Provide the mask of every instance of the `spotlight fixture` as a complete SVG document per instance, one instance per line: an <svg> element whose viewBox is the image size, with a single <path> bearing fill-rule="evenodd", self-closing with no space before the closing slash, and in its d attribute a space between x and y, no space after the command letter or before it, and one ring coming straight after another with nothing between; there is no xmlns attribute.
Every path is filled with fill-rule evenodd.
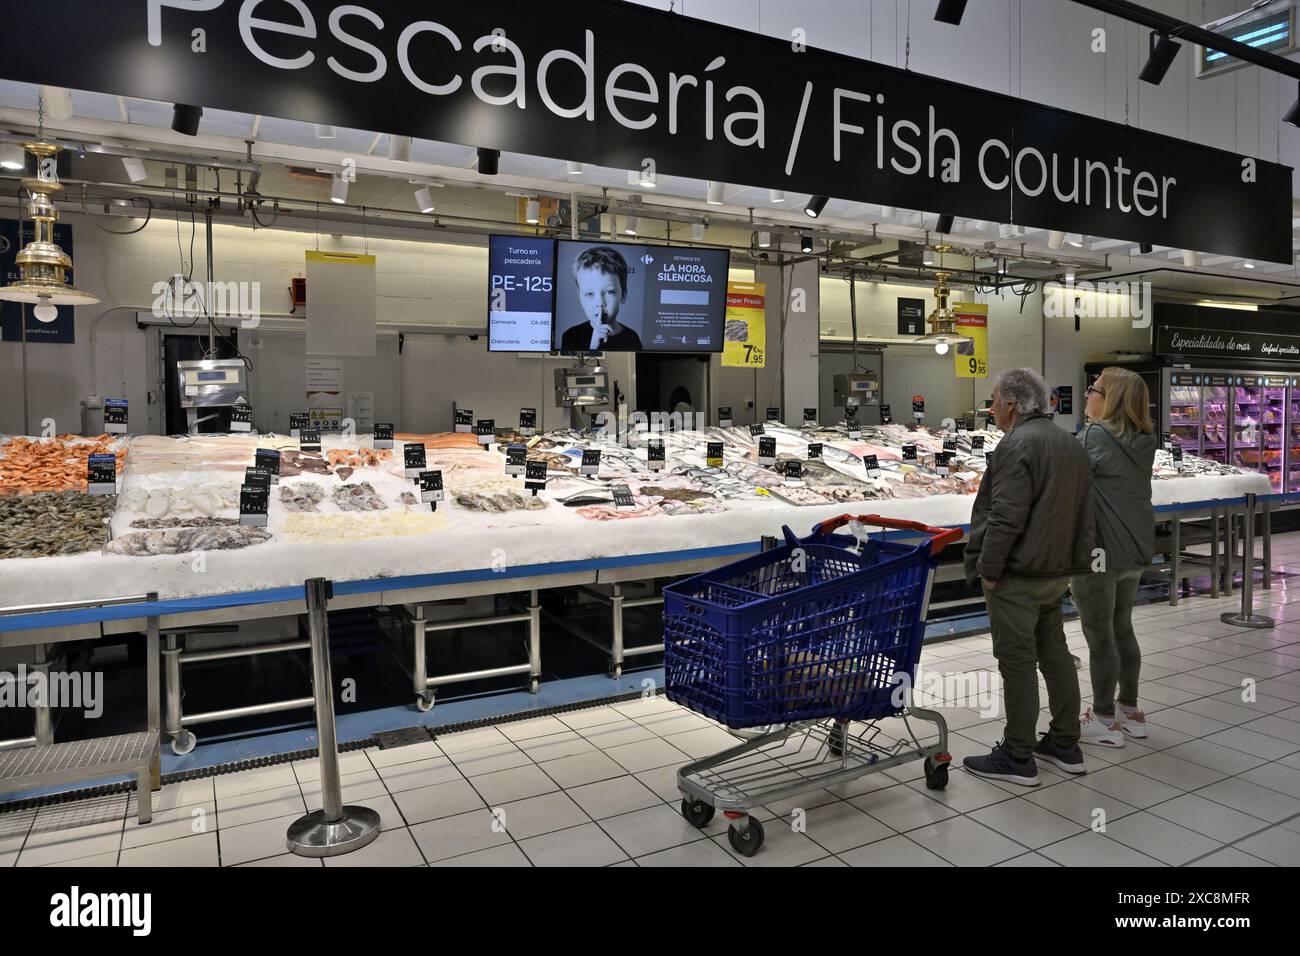
<svg viewBox="0 0 1300 956"><path fill-rule="evenodd" d="M949 233L952 231L954 223L954 216L946 214L941 214L938 218L936 230L941 235Z"/></svg>
<svg viewBox="0 0 1300 956"><path fill-rule="evenodd" d="M171 128L178 133L191 136L197 135L203 111L202 107L179 104L174 104Z"/></svg>
<svg viewBox="0 0 1300 956"><path fill-rule="evenodd" d="M1068 244L1073 247L1078 248L1082 248L1084 244L1084 237L1079 237L1081 238L1077 240L1073 239L1068 240Z"/></svg>
<svg viewBox="0 0 1300 956"><path fill-rule="evenodd" d="M427 214L433 212L435 208L431 195L430 189L426 186L422 186L416 190L414 194L416 203L421 213Z"/></svg>
<svg viewBox="0 0 1300 956"><path fill-rule="evenodd" d="M644 167L639 172L636 182L641 188L652 189L657 188L657 179L655 173Z"/></svg>
<svg viewBox="0 0 1300 956"><path fill-rule="evenodd" d="M1196 251L1184 249L1182 254L1182 258L1184 266L1190 268L1196 268L1199 264L1199 256Z"/></svg>
<svg viewBox="0 0 1300 956"><path fill-rule="evenodd" d="M1300 127L1300 97L1290 107L1283 117L1284 122L1294 126Z"/></svg>
<svg viewBox="0 0 1300 956"><path fill-rule="evenodd" d="M691 230L692 240L697 241L701 241L705 238L706 224L702 222L698 223L692 223Z"/></svg>
<svg viewBox="0 0 1300 956"><path fill-rule="evenodd" d="M25 152L19 144L0 143L0 168L13 171L23 170L25 166Z"/></svg>
<svg viewBox="0 0 1300 956"><path fill-rule="evenodd" d="M1064 277L1066 284L1071 285L1075 282L1075 273L1071 271L1068 272L1066 272Z"/></svg>
<svg viewBox="0 0 1300 956"><path fill-rule="evenodd" d="M769 203L776 204L784 203L786 200L785 194L783 190L775 189L769 189Z"/></svg>
<svg viewBox="0 0 1300 956"><path fill-rule="evenodd" d="M818 218L828 202L828 197L821 195L814 195L809 200L804 211L807 216L814 219Z"/></svg>
<svg viewBox="0 0 1300 956"><path fill-rule="evenodd" d="M535 225L539 223L540 219L540 202L536 199L528 199L526 203L526 208L525 219L527 223ZM633 224L637 220L629 219L629 233L635 235L635 229Z"/></svg>
<svg viewBox="0 0 1300 956"><path fill-rule="evenodd" d="M721 205L725 202L724 185L722 182L706 181L707 188L706 195L707 204L717 205Z"/></svg>
<svg viewBox="0 0 1300 956"><path fill-rule="evenodd" d="M771 242L771 233L767 231L760 231L758 234L758 246L761 248L770 248Z"/></svg>
<svg viewBox="0 0 1300 956"><path fill-rule="evenodd" d="M316 139L334 139L336 136L336 130L334 126L321 124L314 124L314 134Z"/></svg>
<svg viewBox="0 0 1300 956"><path fill-rule="evenodd" d="M122 163L126 174L132 183L141 183L149 177L143 163L139 158L131 157L122 157Z"/></svg>
<svg viewBox="0 0 1300 956"><path fill-rule="evenodd" d="M1252 260L1247 260L1243 262L1243 267L1247 269L1254 269L1255 265Z"/></svg>
<svg viewBox="0 0 1300 956"><path fill-rule="evenodd" d="M477 170L481 175L493 176L498 174L499 169L500 151L496 149L480 147L477 150Z"/></svg>
<svg viewBox="0 0 1300 956"><path fill-rule="evenodd" d="M1152 31L1149 38L1149 57L1139 75L1139 80L1159 86L1178 54L1180 47L1168 34Z"/></svg>
<svg viewBox="0 0 1300 956"><path fill-rule="evenodd" d="M1003 239L1015 239L1019 234L1019 229L1015 224L999 224L999 236Z"/></svg>
<svg viewBox="0 0 1300 956"><path fill-rule="evenodd" d="M566 164L566 174L572 176L583 175L586 166L581 162L569 161Z"/></svg>
<svg viewBox="0 0 1300 956"><path fill-rule="evenodd" d="M934 20L959 27L962 20L967 0L939 0Z"/></svg>
<svg viewBox="0 0 1300 956"><path fill-rule="evenodd" d="M404 162L411 162L412 137L390 134L388 144L388 151L390 160Z"/></svg>
<svg viewBox="0 0 1300 956"><path fill-rule="evenodd" d="M640 219L638 216L630 216L626 218L624 231L626 235L635 236L638 234Z"/></svg>
<svg viewBox="0 0 1300 956"><path fill-rule="evenodd" d="M804 253L811 253L813 250L813 240L811 236L807 235L801 235L801 251Z"/></svg>
<svg viewBox="0 0 1300 956"><path fill-rule="evenodd" d="M895 206L890 206L886 205L881 207L881 214L882 218L892 218L897 214L897 210Z"/></svg>
<svg viewBox="0 0 1300 956"><path fill-rule="evenodd" d="M331 201L336 204L342 204L346 203L349 186L348 182L339 172L332 175L331 192Z"/></svg>
<svg viewBox="0 0 1300 956"><path fill-rule="evenodd" d="M1065 242L1066 233L1062 231L1050 230L1048 236L1048 249L1057 250L1061 249Z"/></svg>
<svg viewBox="0 0 1300 956"><path fill-rule="evenodd" d="M1141 243L1139 246L1139 254L1146 255L1153 253L1153 245L1149 243Z"/></svg>
<svg viewBox="0 0 1300 956"><path fill-rule="evenodd" d="M33 221L34 237L16 254L15 261L19 275L17 281L0 288L0 301L11 301L35 305L34 315L39 321L50 322L57 318L57 305L92 305L101 300L70 285L66 273L73 268L72 260L54 241L54 232L59 213L51 198L64 188L57 178L57 164L43 161L55 158L60 150L58 146L42 141L34 141L21 144L36 160L37 177L23 179L23 187L29 193L28 216Z"/></svg>

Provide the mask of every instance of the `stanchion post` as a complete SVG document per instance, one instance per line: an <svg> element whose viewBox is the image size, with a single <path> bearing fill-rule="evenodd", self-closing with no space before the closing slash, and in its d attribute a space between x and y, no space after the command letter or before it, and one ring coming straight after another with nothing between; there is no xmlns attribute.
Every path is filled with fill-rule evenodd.
<svg viewBox="0 0 1300 956"><path fill-rule="evenodd" d="M1254 550L1254 532L1256 508L1256 494L1247 494L1246 499L1243 539L1243 559L1242 604L1240 612L1225 612L1220 616L1223 622L1243 627L1258 629L1270 629L1276 625L1271 618L1255 614L1253 604Z"/></svg>
<svg viewBox="0 0 1300 956"><path fill-rule="evenodd" d="M293 823L287 832L287 846L290 851L301 856L320 857L336 856L362 848L372 842L380 833L380 818L377 812L367 807L343 805L339 772L328 633L327 603L332 594L331 582L321 577L304 582L311 647L314 691L320 759L323 809L310 812Z"/></svg>

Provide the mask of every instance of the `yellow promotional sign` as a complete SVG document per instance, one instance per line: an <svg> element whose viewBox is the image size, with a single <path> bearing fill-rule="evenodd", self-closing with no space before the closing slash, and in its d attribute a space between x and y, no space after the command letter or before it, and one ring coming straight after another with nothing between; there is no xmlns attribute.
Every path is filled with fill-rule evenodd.
<svg viewBox="0 0 1300 956"><path fill-rule="evenodd" d="M987 305L953 303L952 309L956 318L956 332L966 338L953 348L956 378L984 378L988 376Z"/></svg>
<svg viewBox="0 0 1300 956"><path fill-rule="evenodd" d="M721 364L725 367L765 368L765 283L733 282L728 283L725 317L724 346Z"/></svg>

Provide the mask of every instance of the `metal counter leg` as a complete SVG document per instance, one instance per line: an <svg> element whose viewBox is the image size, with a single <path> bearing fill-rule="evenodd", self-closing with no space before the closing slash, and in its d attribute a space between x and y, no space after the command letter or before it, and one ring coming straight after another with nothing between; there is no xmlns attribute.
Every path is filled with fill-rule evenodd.
<svg viewBox="0 0 1300 956"><path fill-rule="evenodd" d="M1271 589L1271 502L1265 501L1262 506L1262 589Z"/></svg>
<svg viewBox="0 0 1300 956"><path fill-rule="evenodd" d="M424 605L417 605L411 625L412 629L413 652L412 673L413 687L416 697L416 706L422 712L428 712L435 704L436 690L427 686L428 673L427 668L427 635Z"/></svg>
<svg viewBox="0 0 1300 956"><path fill-rule="evenodd" d="M530 682L530 692L536 694L539 688L540 678L540 630L541 608L539 601L539 593L536 589L529 591L530 599L528 610Z"/></svg>
<svg viewBox="0 0 1300 956"><path fill-rule="evenodd" d="M1220 615L1223 622L1243 627L1259 629L1271 629L1275 623L1271 618L1254 613L1253 599L1254 533L1256 496L1249 493L1246 497L1245 520L1243 546L1243 575L1241 608L1239 612L1226 612Z"/></svg>
<svg viewBox="0 0 1300 956"><path fill-rule="evenodd" d="M42 694L40 702L34 709L34 734L37 746L45 746L54 743L53 715L48 694ZM41 687L50 688L49 677L50 668L49 657L49 645L41 644L36 647L37 660L31 667L32 674L38 677Z"/></svg>
<svg viewBox="0 0 1300 956"><path fill-rule="evenodd" d="M1210 515L1210 590L1212 599L1217 599L1219 595L1219 528L1220 510L1212 507Z"/></svg>
<svg viewBox="0 0 1300 956"><path fill-rule="evenodd" d="M139 824L146 824L152 821L152 773L142 770L136 773L137 819Z"/></svg>
<svg viewBox="0 0 1300 956"><path fill-rule="evenodd" d="M154 741L160 743L161 737L160 690L160 641L159 618L155 615L148 618L146 624L146 668L147 690L147 711L148 729ZM152 790L161 790L161 755L159 750L154 756L152 767ZM147 599L152 603L158 601L158 593L150 592ZM146 809L142 805L141 814ZM142 815L142 823L146 821Z"/></svg>
<svg viewBox="0 0 1300 956"><path fill-rule="evenodd" d="M183 692L181 660L185 647L183 634L169 633L165 637L166 645L162 650L165 711L164 735L169 741L174 754L182 756L192 752L198 741L194 733L184 728L182 700Z"/></svg>
<svg viewBox="0 0 1300 956"><path fill-rule="evenodd" d="M621 677L624 661L623 605L624 598L619 584L613 584L611 599L613 635L612 639L610 673L613 678L617 679Z"/></svg>
<svg viewBox="0 0 1300 956"><path fill-rule="evenodd" d="M1169 604L1177 607L1179 600L1179 591L1181 586L1180 575L1181 541L1181 523L1178 514L1172 514L1170 521L1170 565Z"/></svg>
<svg viewBox="0 0 1300 956"><path fill-rule="evenodd" d="M1223 596L1232 597L1235 587L1236 537L1236 515L1232 505L1228 505L1225 510L1226 521L1225 544L1224 579Z"/></svg>

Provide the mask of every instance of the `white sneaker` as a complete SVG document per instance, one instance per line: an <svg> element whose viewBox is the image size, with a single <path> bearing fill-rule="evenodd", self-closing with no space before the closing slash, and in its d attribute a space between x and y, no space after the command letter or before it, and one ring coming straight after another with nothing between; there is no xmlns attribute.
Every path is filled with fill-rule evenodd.
<svg viewBox="0 0 1300 956"><path fill-rule="evenodd" d="M1135 708L1126 710L1121 704L1119 708L1118 718L1123 732L1137 739L1142 739L1148 736L1145 716L1143 712Z"/></svg>
<svg viewBox="0 0 1300 956"><path fill-rule="evenodd" d="M1114 718L1106 719L1093 714L1090 707L1080 719L1080 744L1122 748L1126 745L1121 727L1121 723Z"/></svg>
<svg viewBox="0 0 1300 956"><path fill-rule="evenodd" d="M749 728L724 728L732 735L743 740L752 740L769 733L780 730L788 725L782 724L773 724Z"/></svg>

